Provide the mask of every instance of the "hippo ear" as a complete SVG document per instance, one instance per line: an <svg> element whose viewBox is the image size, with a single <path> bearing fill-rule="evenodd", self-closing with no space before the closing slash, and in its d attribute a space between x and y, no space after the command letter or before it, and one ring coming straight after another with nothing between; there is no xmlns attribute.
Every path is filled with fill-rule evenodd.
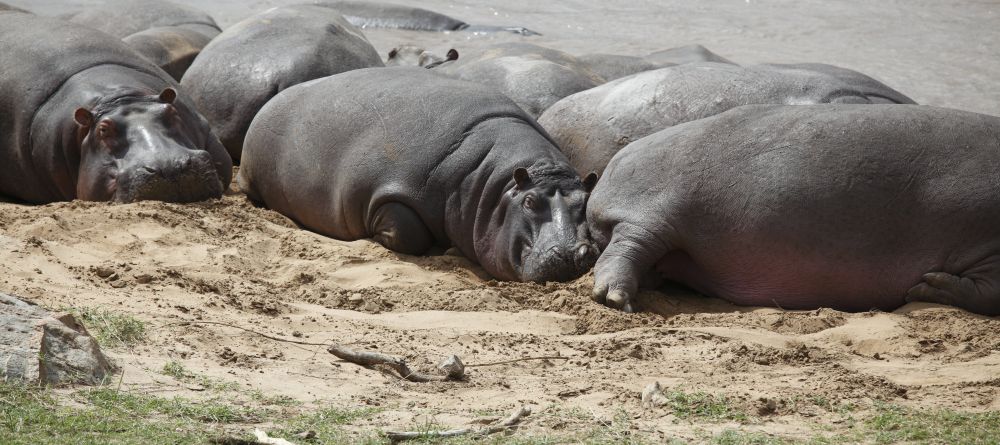
<svg viewBox="0 0 1000 445"><path fill-rule="evenodd" d="M394 48L390 50L388 54L388 59L392 59L396 57L398 53L398 49L396 48Z"/></svg>
<svg viewBox="0 0 1000 445"><path fill-rule="evenodd" d="M177 92L173 88L167 87L159 94L158 100L163 103L169 104L173 104L177 96Z"/></svg>
<svg viewBox="0 0 1000 445"><path fill-rule="evenodd" d="M590 172L583 180L583 184L585 189L588 193L592 191L596 185L598 181L598 174L595 172Z"/></svg>
<svg viewBox="0 0 1000 445"><path fill-rule="evenodd" d="M528 171L522 167L518 167L514 172L513 176L518 189L526 189L530 187L531 180Z"/></svg>
<svg viewBox="0 0 1000 445"><path fill-rule="evenodd" d="M74 120L79 126L84 127L88 127L92 126L94 117L91 111L81 107L75 110L74 115Z"/></svg>
<svg viewBox="0 0 1000 445"><path fill-rule="evenodd" d="M453 61L458 59L459 55L458 51L454 49L450 49L447 53L446 56L446 60Z"/></svg>

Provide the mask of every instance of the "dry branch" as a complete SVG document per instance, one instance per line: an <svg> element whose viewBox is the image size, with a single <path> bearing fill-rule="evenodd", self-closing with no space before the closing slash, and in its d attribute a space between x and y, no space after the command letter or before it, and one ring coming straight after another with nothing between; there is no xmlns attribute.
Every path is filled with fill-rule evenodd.
<svg viewBox="0 0 1000 445"><path fill-rule="evenodd" d="M343 360L363 366L368 367L383 366L393 370L401 377L406 380L419 383L423 382L457 380L463 376L453 374L447 375L434 375L426 374L411 370L403 359L396 357L376 352L366 351L356 351L340 345L333 344L328 347L328 352Z"/></svg>
<svg viewBox="0 0 1000 445"><path fill-rule="evenodd" d="M532 413L530 407L522 406L512 413L508 418L501 422L481 429L469 428L465 428L441 431L407 432L395 432L391 431L385 432L386 437L390 439L393 443L402 441L426 438L441 438L452 437L469 434L477 436L484 436L508 430L514 427L525 417L529 416Z"/></svg>

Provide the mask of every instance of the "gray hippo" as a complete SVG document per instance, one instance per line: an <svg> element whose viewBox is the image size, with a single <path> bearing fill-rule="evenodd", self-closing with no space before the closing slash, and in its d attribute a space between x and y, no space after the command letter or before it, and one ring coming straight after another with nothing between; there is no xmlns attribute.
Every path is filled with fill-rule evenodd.
<svg viewBox="0 0 1000 445"><path fill-rule="evenodd" d="M756 104L883 103L914 103L911 99L876 80L857 72L842 68L818 64L741 66L708 62L701 62L673 66L629 76L565 98L553 105L539 118L539 122L557 142L578 172L601 172L617 151L631 142L668 127L717 114L740 105Z"/></svg>
<svg viewBox="0 0 1000 445"><path fill-rule="evenodd" d="M310 230L338 239L351 240L371 237L390 250L410 254L424 254L433 246L454 246L498 279L541 282L572 280L592 267L598 253L588 236L584 206L597 175L581 180L542 129L506 96L477 84L445 78L417 67L391 67L358 70L312 81L287 89L269 102L256 117L248 133L238 180L250 199L286 215Z"/></svg>
<svg viewBox="0 0 1000 445"><path fill-rule="evenodd" d="M647 273L688 285L706 295L719 297L740 305L775 306L787 309L833 308L846 311L891 310L911 300L955 305L979 314L1000 315L1000 191L995 168L1000 162L1000 118L924 105L835 105L803 106L759 105L743 106L712 117L672 127L632 143L614 157L588 203L588 218L595 241L605 249L595 267L595 298L613 307L632 310L632 298Z"/></svg>
<svg viewBox="0 0 1000 445"><path fill-rule="evenodd" d="M665 66L690 63L703 62L711 62L731 64L735 64L734 62L711 51L699 44L693 44L654 52L644 57L646 60L652 63Z"/></svg>
<svg viewBox="0 0 1000 445"><path fill-rule="evenodd" d="M125 202L148 200L186 202L220 197L230 181L232 172L230 157L188 99L176 92L177 85L167 74L138 55L118 39L90 28L26 14L0 14L0 65L5 68L0 80L0 194L35 204L74 199Z"/></svg>
<svg viewBox="0 0 1000 445"><path fill-rule="evenodd" d="M602 84L605 80L577 58L564 52L527 43L501 43L477 51L464 53L459 60L435 68L434 72L458 79L476 82L498 89L507 95L533 117L538 117L549 107L564 97Z"/></svg>
<svg viewBox="0 0 1000 445"><path fill-rule="evenodd" d="M181 84L210 123L235 162L239 162L246 132L258 110L271 98L284 89L302 82L360 68L384 66L379 55L362 33L331 8L307 5L295 5L270 9L233 25L206 46L182 79Z"/></svg>
<svg viewBox="0 0 1000 445"><path fill-rule="evenodd" d="M674 63L658 64L651 62L644 58L635 56L599 53L592 53L579 56L578 60L585 65L593 72L597 74L607 81L610 81L638 73L674 65Z"/></svg>
<svg viewBox="0 0 1000 445"><path fill-rule="evenodd" d="M457 60L459 56L458 52L454 49L448 50L445 56L441 57L434 53L417 46L411 45L402 45L402 46L391 49L385 62L385 66L416 66L423 67L428 69L437 67L443 64Z"/></svg>
<svg viewBox="0 0 1000 445"><path fill-rule="evenodd" d="M362 1L331 1L319 0L311 3L336 9L351 23L363 29L372 28L400 29L407 30L444 32L449 31L462 31L479 33L510 32L527 36L535 36L540 34L524 27L510 26L471 25L460 20L438 13L424 9L387 3Z"/></svg>
<svg viewBox="0 0 1000 445"><path fill-rule="evenodd" d="M203 47L222 31L208 14L193 8L161 0L110 0L68 16L67 20L97 29L122 39L135 50L179 80Z"/></svg>

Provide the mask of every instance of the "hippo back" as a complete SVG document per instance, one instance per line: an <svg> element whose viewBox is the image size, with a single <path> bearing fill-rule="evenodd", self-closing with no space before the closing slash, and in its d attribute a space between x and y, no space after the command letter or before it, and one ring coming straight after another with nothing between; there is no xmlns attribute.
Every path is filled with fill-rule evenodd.
<svg viewBox="0 0 1000 445"><path fill-rule="evenodd" d="M402 29L424 31L453 31L460 30L468 26L465 22L429 10L387 3L354 1L346 0L344 1L313 1L314 5L335 9L341 14L352 24L361 28L377 28Z"/></svg>
<svg viewBox="0 0 1000 445"><path fill-rule="evenodd" d="M471 181L482 198L462 197L484 208L492 208L515 169L548 157L565 165L566 161L537 124L505 95L477 84L445 78L416 67L391 67L358 70L304 83L280 93L263 108L248 131L243 163L238 177L247 195L319 232L340 239L357 239L369 236L367 224L371 211L387 200L405 203L418 212L436 238L458 244L468 254L473 249L445 233L445 200L454 191ZM493 149L493 143L473 147L463 142L479 124L505 118L526 129L538 139L521 142L499 139L503 149ZM398 97L400 91L407 91L405 99ZM477 169L483 176L473 180Z"/></svg>
<svg viewBox="0 0 1000 445"><path fill-rule="evenodd" d="M761 65L744 67L723 63L702 62L679 65L645 72L613 81L593 89L572 95L558 102L539 118L541 125L547 129L579 172L602 171L614 154L629 143L670 126L712 116L738 106L752 104L776 104L799 105L827 103L885 103L887 98L896 98L901 103L914 103L908 97L862 74L847 75L848 70L832 67L842 71L836 76L818 70Z"/></svg>
<svg viewBox="0 0 1000 445"><path fill-rule="evenodd" d="M252 119L264 104L278 92L302 82L356 69L383 65L380 56L360 31L332 9L308 5L298 5L267 10L230 27L207 45L182 78L182 86L193 97L198 108L208 120L234 160L240 160L244 137Z"/></svg>
<svg viewBox="0 0 1000 445"><path fill-rule="evenodd" d="M33 168L33 157L30 130L36 112L70 77L90 68L103 65L117 65L163 79L165 85L176 85L167 74L141 57L119 40L99 31L54 19L25 14L0 14L0 65L5 68L0 80L0 193L16 189L44 193L48 189L41 178L48 175L24 170Z"/></svg>
<svg viewBox="0 0 1000 445"><path fill-rule="evenodd" d="M69 21L100 30L115 37L123 38L151 28L176 26L189 27L205 34L210 38L219 33L219 27L209 15L197 9L161 0L109 0L103 4L87 9L69 17Z"/></svg>

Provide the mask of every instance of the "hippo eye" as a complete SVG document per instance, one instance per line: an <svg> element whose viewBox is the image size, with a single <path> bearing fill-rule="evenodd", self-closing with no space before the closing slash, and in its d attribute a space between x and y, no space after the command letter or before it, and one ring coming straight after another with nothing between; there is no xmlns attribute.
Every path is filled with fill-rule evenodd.
<svg viewBox="0 0 1000 445"><path fill-rule="evenodd" d="M527 195L524 199L523 203L523 207L530 210L534 210L535 209L537 205L534 196L530 195Z"/></svg>
<svg viewBox="0 0 1000 445"><path fill-rule="evenodd" d="M109 121L106 120L99 123L96 129L97 136L101 138L108 138L113 136L113 124Z"/></svg>

